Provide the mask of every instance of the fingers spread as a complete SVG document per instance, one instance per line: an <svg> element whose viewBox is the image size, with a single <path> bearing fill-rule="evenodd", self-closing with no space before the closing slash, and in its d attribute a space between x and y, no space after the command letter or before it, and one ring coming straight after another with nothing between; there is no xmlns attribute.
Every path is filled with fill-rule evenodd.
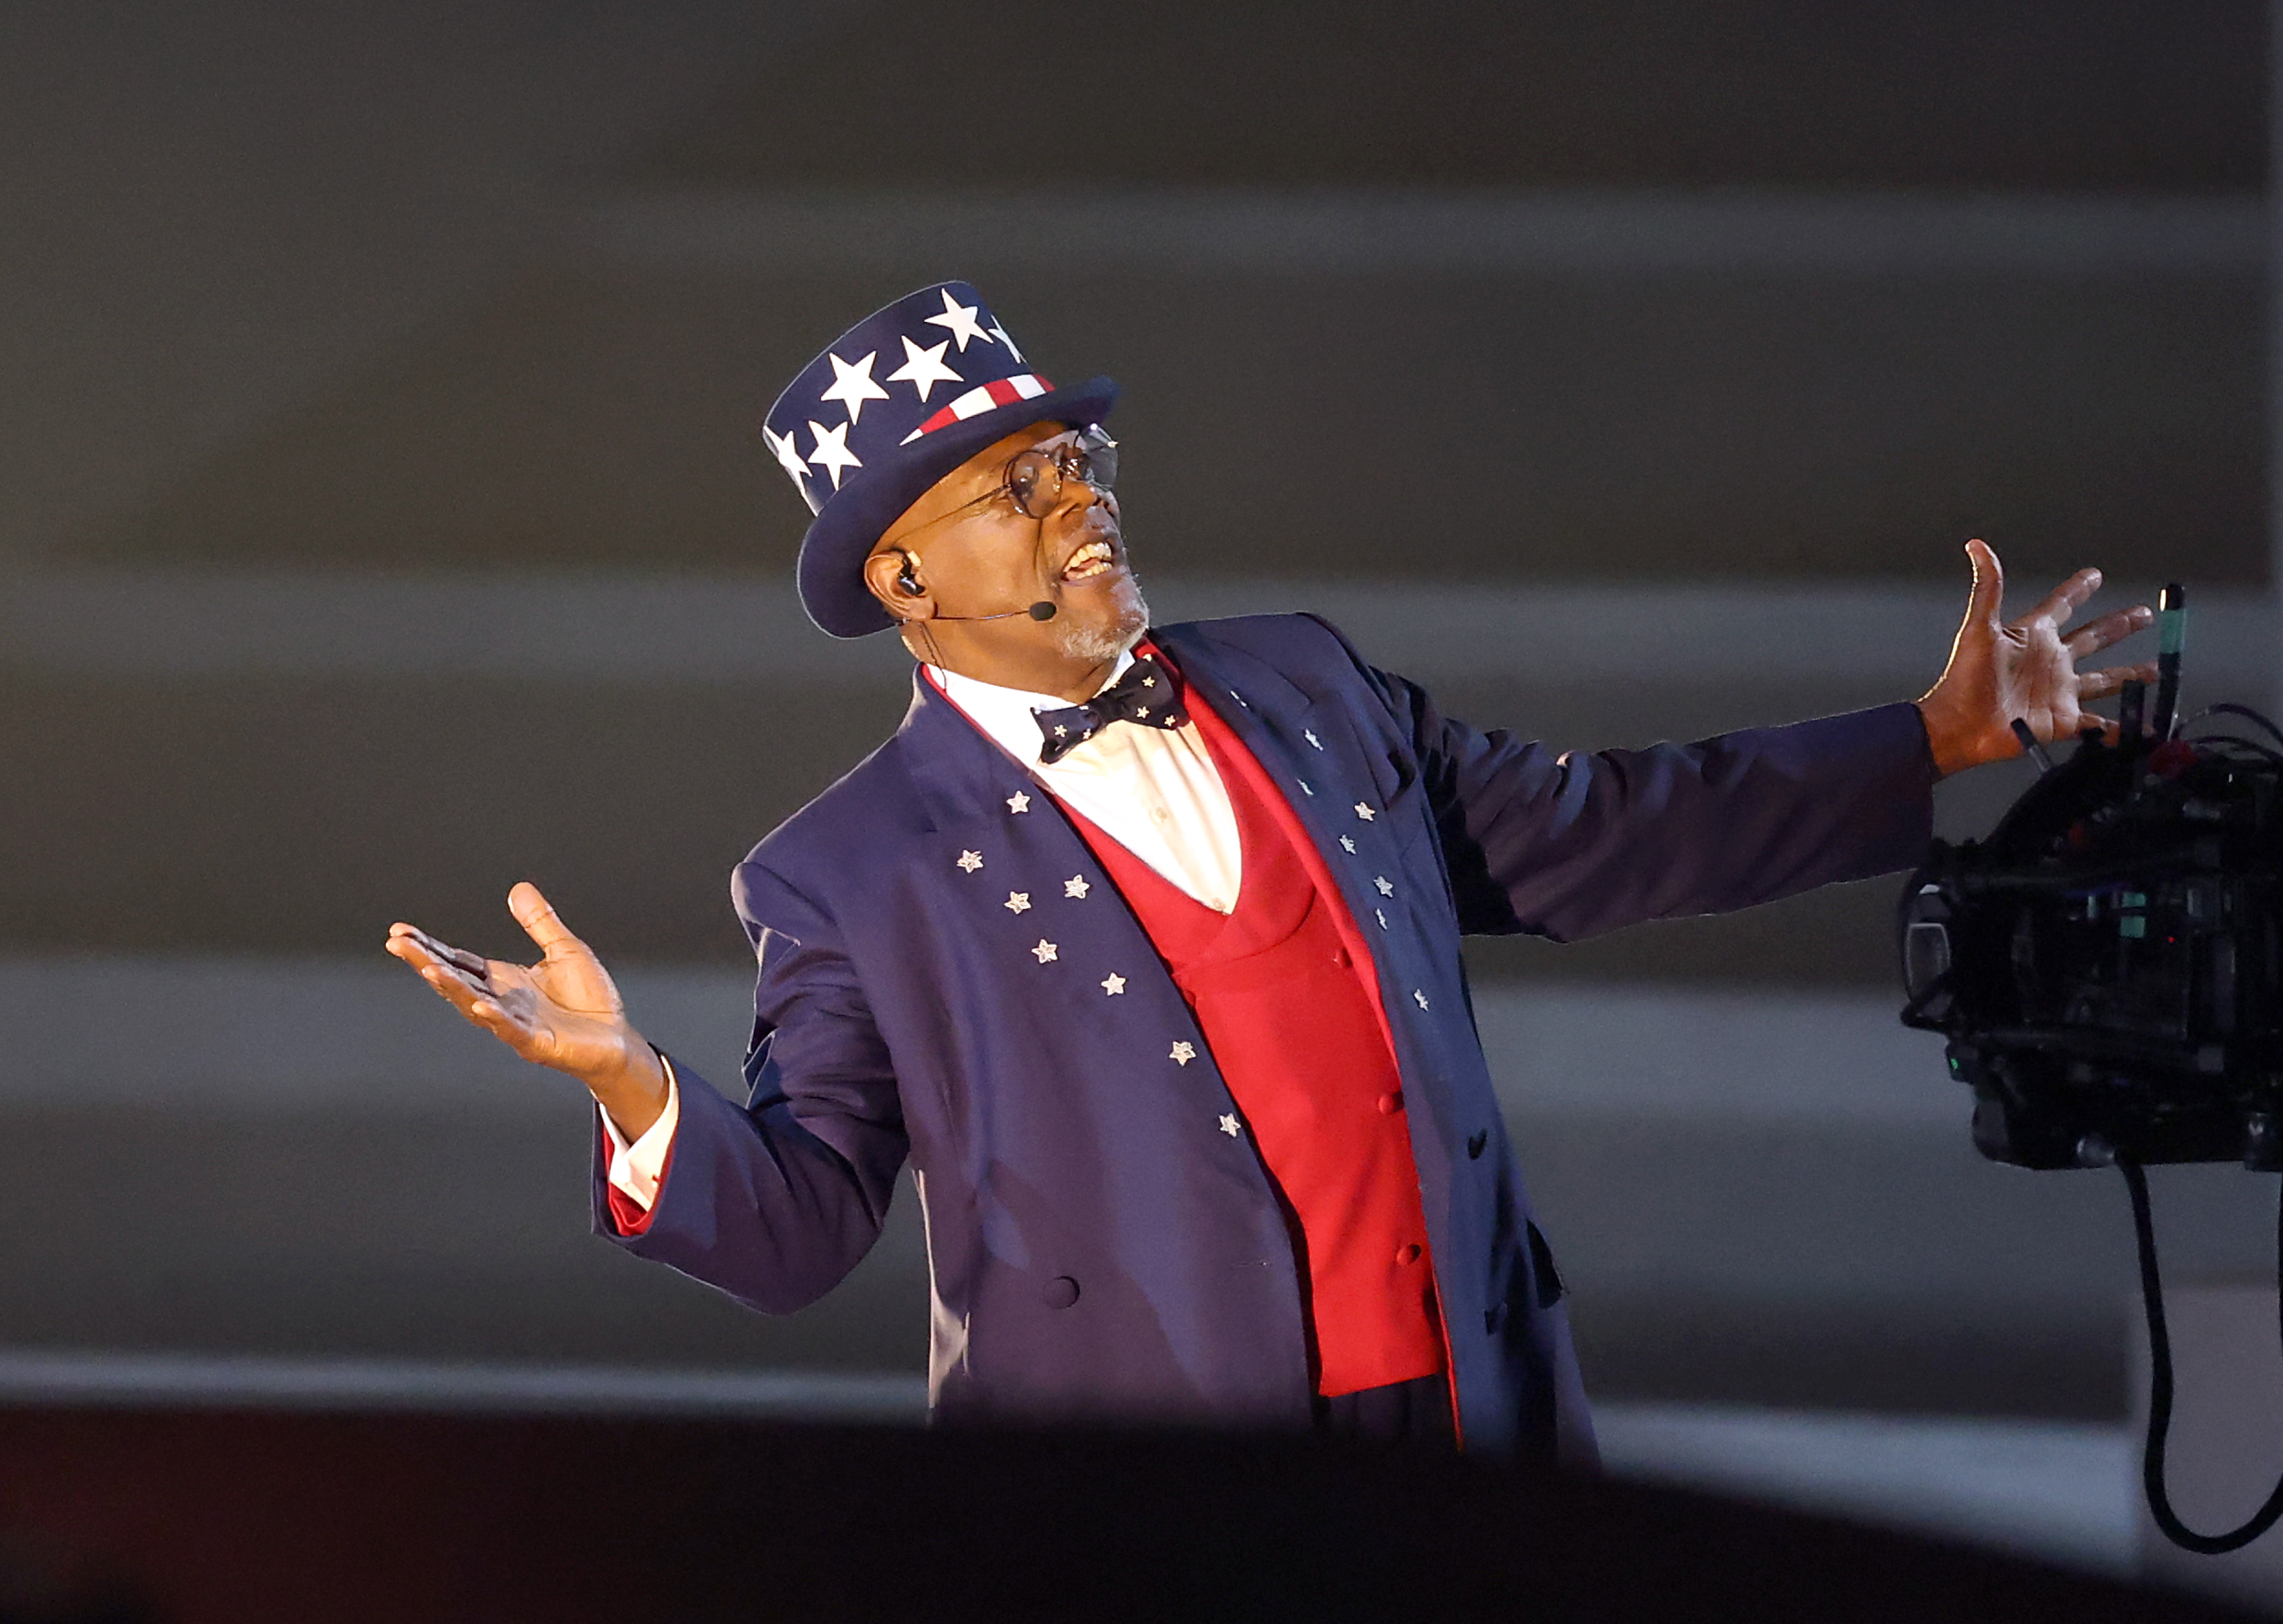
<svg viewBox="0 0 2283 1624"><path fill-rule="evenodd" d="M551 952L559 947L578 945L578 941L536 886L527 881L517 883L509 894L508 902L510 911L534 942L544 951Z"/></svg>
<svg viewBox="0 0 2283 1624"><path fill-rule="evenodd" d="M2087 568L2079 571L2060 585L2024 619L2024 622L2043 619L2056 627L2065 624L2081 605L2099 589L2103 579L2098 569Z"/></svg>
<svg viewBox="0 0 2283 1624"><path fill-rule="evenodd" d="M2156 679L2155 667L2152 662L2134 666L2112 668L2095 672L2080 674L2077 680L2078 700L2082 703L2111 696L2120 692L2127 682L2154 683Z"/></svg>
<svg viewBox="0 0 2283 1624"><path fill-rule="evenodd" d="M2102 651L2148 627L2154 616L2147 605L2135 605L2131 608L2107 614L2071 633L2062 640L2073 658L2082 659Z"/></svg>

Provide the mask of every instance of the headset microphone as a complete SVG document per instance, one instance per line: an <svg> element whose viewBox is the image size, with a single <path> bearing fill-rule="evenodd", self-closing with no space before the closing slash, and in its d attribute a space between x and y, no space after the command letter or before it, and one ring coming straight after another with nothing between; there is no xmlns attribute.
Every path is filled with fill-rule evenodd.
<svg viewBox="0 0 2283 1624"><path fill-rule="evenodd" d="M1056 618L1058 613L1058 606L1050 600L1040 599L1023 609L981 616L954 616L939 614L929 618L934 621L978 622L1025 615L1036 621L1044 622ZM927 624L919 621L916 624Z"/></svg>

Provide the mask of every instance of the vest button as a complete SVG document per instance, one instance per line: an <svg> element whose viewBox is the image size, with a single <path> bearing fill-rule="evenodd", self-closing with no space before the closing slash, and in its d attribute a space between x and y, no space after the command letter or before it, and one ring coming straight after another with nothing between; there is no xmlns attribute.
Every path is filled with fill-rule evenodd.
<svg viewBox="0 0 2283 1624"><path fill-rule="evenodd" d="M1406 1244L1397 1248L1395 1261L1399 1265L1407 1265L1417 1261L1422 1254L1422 1249L1417 1244Z"/></svg>
<svg viewBox="0 0 2283 1624"><path fill-rule="evenodd" d="M1403 1109L1404 1101L1401 1090L1381 1095L1377 1101L1377 1109L1383 1115L1391 1115Z"/></svg>
<svg viewBox="0 0 2283 1624"><path fill-rule="evenodd" d="M1335 949L1331 956L1331 961L1336 967L1345 967L1349 963L1349 956L1344 949Z"/></svg>
<svg viewBox="0 0 2283 1624"><path fill-rule="evenodd" d="M1059 1309L1072 1306L1079 1297L1079 1286L1074 1278L1065 1276L1054 1278L1046 1284L1041 1293L1043 1301L1049 1308Z"/></svg>

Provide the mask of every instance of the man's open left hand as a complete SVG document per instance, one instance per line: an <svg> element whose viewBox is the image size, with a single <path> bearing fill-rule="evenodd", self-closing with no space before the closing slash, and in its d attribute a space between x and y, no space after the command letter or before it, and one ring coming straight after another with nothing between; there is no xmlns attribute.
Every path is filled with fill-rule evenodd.
<svg viewBox="0 0 2283 1624"><path fill-rule="evenodd" d="M2107 613L2064 634L2069 621L2101 585L2101 573L2088 567L2068 579L2026 615L2002 622L2003 573L1995 552L1978 538L1965 544L1974 570L1970 601L1944 672L1919 704L1939 772L1945 774L2021 753L2022 746L2011 727L2016 718L2027 722L2041 743L2072 738L2089 726L2113 738L2119 724L2084 709L2090 702L2118 693L2128 681L2154 681L2154 662L2078 673L2077 664L2150 625L2153 613L2145 604Z"/></svg>

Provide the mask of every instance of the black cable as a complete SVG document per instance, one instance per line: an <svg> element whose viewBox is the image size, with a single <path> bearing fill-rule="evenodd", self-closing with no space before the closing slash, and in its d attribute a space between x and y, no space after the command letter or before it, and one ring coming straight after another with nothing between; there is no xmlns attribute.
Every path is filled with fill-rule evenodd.
<svg viewBox="0 0 2283 1624"><path fill-rule="evenodd" d="M2274 737L2279 745L2283 745L2283 729L2252 707L2234 702L2220 702L2206 707L2190 720L2191 723L2216 714L2226 714L2239 716L2250 721Z"/></svg>
<svg viewBox="0 0 2283 1624"><path fill-rule="evenodd" d="M2171 1507L2164 1482L2164 1451L2170 1422L2174 1385L2145 1171L2138 1164L2121 1158L2117 1165L2126 1182L2131 1204L2151 1359L2150 1412L2143 1462L2144 1487L2152 1514L2159 1527L2174 1544L2198 1554L2218 1555L2239 1550L2257 1539L2283 1518L2283 1479L2251 1519L2229 1533L2215 1535L2198 1534L2182 1523ZM2283 1197L2278 1198L2279 1334L2283 1334Z"/></svg>

